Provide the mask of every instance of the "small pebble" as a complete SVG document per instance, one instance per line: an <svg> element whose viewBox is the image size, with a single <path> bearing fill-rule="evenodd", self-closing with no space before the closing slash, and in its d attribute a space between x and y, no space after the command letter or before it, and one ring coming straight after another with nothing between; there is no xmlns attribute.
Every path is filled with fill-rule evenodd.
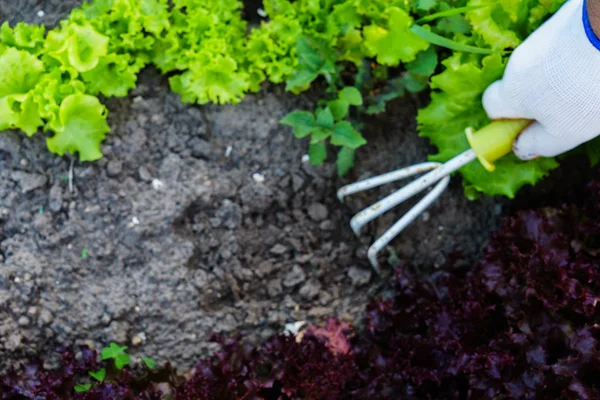
<svg viewBox="0 0 600 400"><path fill-rule="evenodd" d="M370 281L371 277L371 270L359 268L353 265L348 271L347 275L351 280L353 285L358 287L366 285Z"/></svg>
<svg viewBox="0 0 600 400"><path fill-rule="evenodd" d="M265 180L265 176L260 173L254 173L252 176L255 182L259 183L263 183Z"/></svg>
<svg viewBox="0 0 600 400"><path fill-rule="evenodd" d="M152 179L152 177L150 173L146 167L142 166L138 169L139 178L145 181L151 181Z"/></svg>
<svg viewBox="0 0 600 400"><path fill-rule="evenodd" d="M231 154L233 149L231 145L227 146L225 153L225 157L229 158Z"/></svg>
<svg viewBox="0 0 600 400"><path fill-rule="evenodd" d="M107 175L110 177L115 177L119 175L122 171L123 167L123 163L121 161L117 160L112 160L108 162L107 169Z"/></svg>
<svg viewBox="0 0 600 400"><path fill-rule="evenodd" d="M18 321L19 326L27 326L31 323L30 322L29 318L25 316L21 316Z"/></svg>
<svg viewBox="0 0 600 400"><path fill-rule="evenodd" d="M281 255L287 252L288 249L283 245L281 244L277 244L270 249L270 253L277 255Z"/></svg>
<svg viewBox="0 0 600 400"><path fill-rule="evenodd" d="M37 13L37 16L40 18L44 17L45 13L43 10L39 10Z"/></svg>
<svg viewBox="0 0 600 400"><path fill-rule="evenodd" d="M39 319L41 320L44 325L48 325L49 324L53 321L53 317L51 312L50 311L46 309L42 309L40 313Z"/></svg>
<svg viewBox="0 0 600 400"><path fill-rule="evenodd" d="M164 183L161 180L157 179L153 179L152 181L152 185L153 189L158 190L162 189L164 187Z"/></svg>
<svg viewBox="0 0 600 400"><path fill-rule="evenodd" d="M260 8L258 8L257 11L257 13L260 17L265 18L267 17L267 14L264 9Z"/></svg>
<svg viewBox="0 0 600 400"><path fill-rule="evenodd" d="M320 203L316 203L311 204L308 209L308 213L311 219L318 222L325 220L328 216L328 210L326 206Z"/></svg>
<svg viewBox="0 0 600 400"><path fill-rule="evenodd" d="M304 163L309 162L310 158L308 154L306 154L302 156L301 161Z"/></svg>

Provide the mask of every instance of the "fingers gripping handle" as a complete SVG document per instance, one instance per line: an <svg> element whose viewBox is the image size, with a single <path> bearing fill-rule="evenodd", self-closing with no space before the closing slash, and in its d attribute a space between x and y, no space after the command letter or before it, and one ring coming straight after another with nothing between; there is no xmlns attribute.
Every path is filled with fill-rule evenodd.
<svg viewBox="0 0 600 400"><path fill-rule="evenodd" d="M494 121L477 131L471 128L466 129L466 134L469 144L476 154L478 159L487 171L491 172L495 170L494 162L512 151L512 146L514 141L525 128L530 125L533 121L525 119L504 119Z"/></svg>

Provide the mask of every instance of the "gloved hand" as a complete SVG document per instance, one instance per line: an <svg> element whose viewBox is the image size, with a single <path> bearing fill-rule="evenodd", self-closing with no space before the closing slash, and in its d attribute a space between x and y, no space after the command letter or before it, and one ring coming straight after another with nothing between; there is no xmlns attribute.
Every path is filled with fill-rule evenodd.
<svg viewBox="0 0 600 400"><path fill-rule="evenodd" d="M600 40L594 33L590 24L585 0L569 0L555 14L516 48L510 58L503 78L489 86L483 95L483 105L490 119L511 118L522 118L536 120L517 139L513 145L514 153L523 160L544 156L556 156L600 135Z"/></svg>

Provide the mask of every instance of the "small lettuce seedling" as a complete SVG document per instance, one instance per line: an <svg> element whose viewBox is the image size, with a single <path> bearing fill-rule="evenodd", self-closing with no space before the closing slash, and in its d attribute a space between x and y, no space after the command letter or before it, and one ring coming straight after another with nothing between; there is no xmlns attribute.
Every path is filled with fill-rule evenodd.
<svg viewBox="0 0 600 400"><path fill-rule="evenodd" d="M131 359L130 355L126 354L125 351L128 348L125 346L122 347L111 341L110 345L102 350L101 357L102 360L114 360L115 366L117 370L121 370L130 363Z"/></svg>
<svg viewBox="0 0 600 400"><path fill-rule="evenodd" d="M152 358L148 357L143 357L141 358L143 362L148 369L154 369L156 365L156 363Z"/></svg>
<svg viewBox="0 0 600 400"><path fill-rule="evenodd" d="M103 382L106 376L106 369L104 368L101 369L95 372L89 372L89 375L99 382Z"/></svg>
<svg viewBox="0 0 600 400"><path fill-rule="evenodd" d="M343 176L352 167L354 158L354 151L359 147L365 144L366 140L350 122L346 120L351 106L361 106L363 102L361 94L355 87L344 87L337 95L336 99L327 102L325 106L312 113L308 111L294 111L283 118L280 123L291 126L294 134L297 138L311 137L309 151L309 158L312 165L321 165L327 158L326 140L328 139L332 145L342 147L337 160L338 173Z"/></svg>

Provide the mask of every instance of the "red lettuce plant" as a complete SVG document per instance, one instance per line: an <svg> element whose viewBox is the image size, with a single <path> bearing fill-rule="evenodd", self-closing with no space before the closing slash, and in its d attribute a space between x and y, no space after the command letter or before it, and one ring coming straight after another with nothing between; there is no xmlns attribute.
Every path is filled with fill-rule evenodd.
<svg viewBox="0 0 600 400"><path fill-rule="evenodd" d="M140 366L119 371L110 368L106 379L83 393L74 392L74 385L88 379L88 372L100 368L95 351L83 347L78 358L71 350L63 350L62 370L45 371L39 362L0 377L0 399L213 399L217 400L368 399L568 399L600 399L600 313L597 309L600 290L600 184L591 184L591 196L585 205L522 212L507 220L503 227L491 237L483 258L471 268L449 267L425 277L411 272L408 267L397 271L397 293L393 299L376 301L367 308L364 329L356 334L348 324L333 320L323 327L311 327L301 336L275 336L258 348L247 345L239 338L213 337L222 347L213 357L199 361L187 379L178 376L169 365L153 370Z"/></svg>

